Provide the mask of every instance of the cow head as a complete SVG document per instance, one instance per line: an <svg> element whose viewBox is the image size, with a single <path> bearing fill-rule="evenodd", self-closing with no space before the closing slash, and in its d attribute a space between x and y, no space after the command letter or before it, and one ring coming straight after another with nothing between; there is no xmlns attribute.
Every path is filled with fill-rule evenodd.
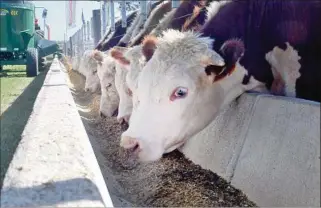
<svg viewBox="0 0 321 208"><path fill-rule="evenodd" d="M112 57L117 61L116 68L116 78L115 78L117 90L119 94L120 98L119 110L118 119L119 122L124 122L124 121L128 123L132 111L133 105L133 100L135 96L134 93L137 87L137 78L145 62L145 57L143 56L141 46L135 46L131 48L114 47L111 53Z"/></svg>
<svg viewBox="0 0 321 208"><path fill-rule="evenodd" d="M238 62L243 54L244 48L240 41L234 40L227 42L222 47L222 52L224 60L220 55L212 49L213 40L205 37L200 37L200 35L191 31L183 32L172 30L168 30L163 33L163 37L145 42L143 46L143 53L150 59L143 68L138 78L138 87L136 91L137 96L132 113L129 127L121 136L120 146L128 150L141 161L154 161L160 159L164 153L170 152L180 146L188 139L206 127L216 116L222 107L229 103L242 93L257 84L251 79L247 86L242 85L242 81L247 72ZM235 63L225 63L225 59L233 61Z"/></svg>
<svg viewBox="0 0 321 208"><path fill-rule="evenodd" d="M80 62L79 67L77 71L85 76L86 79L85 84L85 91L88 91L92 93L101 91L100 90L100 84L99 79L97 75L97 64L95 60L91 57L91 55L93 52L93 50L86 50L83 55Z"/></svg>
<svg viewBox="0 0 321 208"><path fill-rule="evenodd" d="M95 59L97 63L97 74L99 78L101 88L100 111L100 115L104 117L107 117L116 116L118 111L119 99L115 84L115 74L116 72L115 67L115 63L108 52L104 53L97 50L95 50L92 55L93 59Z"/></svg>

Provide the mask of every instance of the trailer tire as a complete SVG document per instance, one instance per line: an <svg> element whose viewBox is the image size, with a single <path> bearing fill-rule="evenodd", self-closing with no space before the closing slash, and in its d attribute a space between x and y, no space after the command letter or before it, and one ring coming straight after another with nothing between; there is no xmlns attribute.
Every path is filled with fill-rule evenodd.
<svg viewBox="0 0 321 208"><path fill-rule="evenodd" d="M47 60L43 57L41 57L39 58L38 67L39 72L40 71L44 71L46 66L45 61Z"/></svg>
<svg viewBox="0 0 321 208"><path fill-rule="evenodd" d="M26 53L26 71L27 77L33 77L37 76L39 72L38 67L38 52L36 48L29 48Z"/></svg>

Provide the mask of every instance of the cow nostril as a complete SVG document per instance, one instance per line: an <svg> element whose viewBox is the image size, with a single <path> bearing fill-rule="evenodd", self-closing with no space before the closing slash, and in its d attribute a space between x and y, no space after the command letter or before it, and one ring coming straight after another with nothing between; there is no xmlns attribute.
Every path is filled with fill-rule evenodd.
<svg viewBox="0 0 321 208"><path fill-rule="evenodd" d="M139 143L137 143L131 150L132 152L136 152L139 148Z"/></svg>
<svg viewBox="0 0 321 208"><path fill-rule="evenodd" d="M100 117L105 118L107 117L101 112L100 113Z"/></svg>
<svg viewBox="0 0 321 208"><path fill-rule="evenodd" d="M118 109L117 109L113 112L112 117L116 117L118 114Z"/></svg>
<svg viewBox="0 0 321 208"><path fill-rule="evenodd" d="M122 131L126 131L127 130L129 126L128 121L127 123L125 119L122 119L122 120L121 124L120 122L121 128Z"/></svg>

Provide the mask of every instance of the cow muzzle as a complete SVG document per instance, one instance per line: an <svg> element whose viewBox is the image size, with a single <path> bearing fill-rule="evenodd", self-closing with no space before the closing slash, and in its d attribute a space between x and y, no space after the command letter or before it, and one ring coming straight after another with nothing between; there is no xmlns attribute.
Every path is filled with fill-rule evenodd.
<svg viewBox="0 0 321 208"><path fill-rule="evenodd" d="M137 139L131 137L125 136L124 135L121 139L120 145L121 147L119 153L123 167L127 169L132 169L136 167L138 165L139 161L139 152L141 151L140 146L140 145Z"/></svg>

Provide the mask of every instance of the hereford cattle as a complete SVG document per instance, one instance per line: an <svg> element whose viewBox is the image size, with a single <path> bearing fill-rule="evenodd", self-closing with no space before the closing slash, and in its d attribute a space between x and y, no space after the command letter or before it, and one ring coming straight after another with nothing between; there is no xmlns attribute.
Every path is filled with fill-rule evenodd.
<svg viewBox="0 0 321 208"><path fill-rule="evenodd" d="M164 30L169 29L187 30L187 28L192 29L198 29L199 26L205 23L206 13L205 5L206 7L210 1L206 0L196 1L198 0L188 0L186 1L181 1L181 2L178 8L173 8L170 12L166 13L163 18L156 27L152 30L150 34L153 35L157 36L161 34Z"/></svg>
<svg viewBox="0 0 321 208"><path fill-rule="evenodd" d="M108 117L117 116L118 110L119 101L119 97L116 89L115 80L115 72L116 74L115 64L116 64L113 58L111 58L110 53L109 51L104 53L97 50L95 50L92 54L93 59L95 59L97 63L97 74L99 78L101 87L100 111L100 116L103 117Z"/></svg>
<svg viewBox="0 0 321 208"><path fill-rule="evenodd" d="M129 40L134 36L141 30L144 23L141 16L140 11L141 10L136 10L138 11L131 12L127 17L127 27L123 28L122 25L122 21L120 18L115 24L115 31L111 32L111 27L109 30L99 42L95 48L96 49L102 51L106 51L113 47L117 45L120 46L126 46ZM162 2L162 0L154 3L151 0L147 3L152 5L148 6L146 7L152 10L156 7L156 6ZM126 34L127 31L131 31L127 34L127 37ZM151 12L147 10L148 14Z"/></svg>
<svg viewBox="0 0 321 208"><path fill-rule="evenodd" d="M117 91L120 97L119 111L118 113L117 120L121 123L128 122L132 111L133 103L133 99L135 99L135 91L137 83L137 78L142 68L148 59L144 57L140 46L135 46L131 48L114 47L111 54L115 60L119 63L116 66L116 75L115 79L118 84ZM184 16L184 13L181 12L182 8L186 8L182 11L188 12L189 10L194 14L187 14L191 16L185 19L185 23L183 21L180 28L186 30L191 29L195 26L194 22L197 22L197 18L200 14L200 10L195 14L195 8L202 8L196 5L195 1L190 1L181 3L179 12L173 13L177 15L179 14ZM159 7L161 11L165 10ZM203 3L201 6L207 4ZM185 24L187 22L189 24Z"/></svg>
<svg viewBox="0 0 321 208"><path fill-rule="evenodd" d="M127 29L126 26L124 29L122 26L121 19L119 19L119 20L115 22L115 31L111 31L111 28L109 28L109 30L104 36L98 43L95 49L102 51L106 51L113 47L117 45L121 39L125 34ZM131 12L127 17L127 27L130 27L135 17L137 16L138 12L139 11L133 11L135 12Z"/></svg>
<svg viewBox="0 0 321 208"><path fill-rule="evenodd" d="M93 51L91 50L86 50L81 57L79 62L78 66L76 65L77 68L74 68L74 70L81 74L85 77L85 91L88 91L92 93L101 91L100 90L100 86L99 79L97 75L97 66L96 62L91 56L91 55ZM75 58L76 60L78 59L76 58Z"/></svg>
<svg viewBox="0 0 321 208"><path fill-rule="evenodd" d="M142 70L138 78L137 100L131 116L129 128L121 135L120 145L129 151L141 161L154 161L160 159L163 154L171 151L182 145L188 139L206 127L216 116L220 110L244 92L263 86L270 90L274 80L273 75L271 68L280 74L279 79L284 74L293 78L297 78L297 73L293 73L294 67L300 66L299 72L301 76L297 79L295 89L296 97L320 101L321 79L320 81L321 60L318 56L321 52L321 29L320 25L321 15L321 1L302 1L290 0L286 1L272 0L247 0L239 1L235 0L220 5L217 11L203 27L200 34L192 31L182 32L171 30L166 31L160 39L151 38L143 44L148 44L148 50L143 52L151 57ZM292 56L298 60L290 60L297 63L291 67L279 66L283 61L275 61L269 53L274 50L290 51L293 47L298 53ZM280 73L283 70L292 70Z"/></svg>
<svg viewBox="0 0 321 208"><path fill-rule="evenodd" d="M137 87L136 82L137 84L137 78L141 70L145 64L146 60L142 53L142 49L140 45L131 48L115 47L111 50L111 55L115 60L117 62L116 67L116 74L115 79L117 91L120 97L119 110L118 114L117 119L119 123L125 123L123 122L129 123L129 119L132 111L133 103L133 99L135 99L135 92Z"/></svg>
<svg viewBox="0 0 321 208"><path fill-rule="evenodd" d="M166 13L170 12L172 8L172 3L169 1L165 1L160 4L153 10L152 11L145 23L144 22L143 28L136 36L132 37L132 38L129 43L129 47L134 46L140 44L145 35L149 34L158 24L162 19Z"/></svg>

